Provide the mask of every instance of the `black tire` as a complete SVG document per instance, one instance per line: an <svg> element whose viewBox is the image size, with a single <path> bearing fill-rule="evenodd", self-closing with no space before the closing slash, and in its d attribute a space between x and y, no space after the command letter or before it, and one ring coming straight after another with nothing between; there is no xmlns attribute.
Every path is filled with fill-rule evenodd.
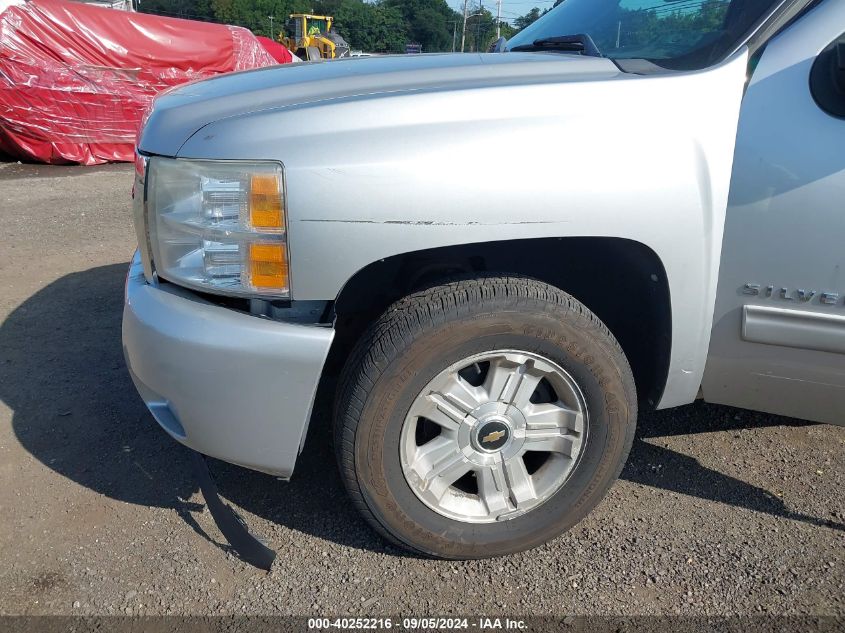
<svg viewBox="0 0 845 633"><path fill-rule="evenodd" d="M453 559L468 559L492 557L533 548L561 534L582 519L598 503L616 479L625 463L633 440L637 413L635 385L627 359L612 334L585 306L561 290L535 280L517 277L486 277L449 283L412 294L396 302L372 325L353 350L341 376L335 420L335 445L342 478L353 502L372 527L391 542L420 554ZM409 406L432 377L453 363L477 353L502 348L512 348L537 353L559 364L574 378L583 393L589 412L589 436L580 461L565 484L540 506L511 520L483 524L462 522L445 517L423 504L410 489L399 464L399 434Z"/></svg>

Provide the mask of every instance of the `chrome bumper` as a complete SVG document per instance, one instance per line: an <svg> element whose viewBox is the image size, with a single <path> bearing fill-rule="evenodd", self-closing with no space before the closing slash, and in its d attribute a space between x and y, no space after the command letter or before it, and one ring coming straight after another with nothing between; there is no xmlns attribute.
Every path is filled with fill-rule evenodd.
<svg viewBox="0 0 845 633"><path fill-rule="evenodd" d="M291 475L305 436L316 391L334 334L334 329L269 321L212 304L173 285L159 286L146 283L139 255L136 251L127 276L123 322L123 345L127 366L139 392L156 421L172 437L202 454L286 478Z"/></svg>

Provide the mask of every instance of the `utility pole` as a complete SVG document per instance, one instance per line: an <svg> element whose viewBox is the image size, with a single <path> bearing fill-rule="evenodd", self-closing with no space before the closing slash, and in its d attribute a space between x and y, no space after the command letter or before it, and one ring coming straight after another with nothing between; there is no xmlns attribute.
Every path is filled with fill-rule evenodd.
<svg viewBox="0 0 845 633"><path fill-rule="evenodd" d="M498 40L501 36L501 16L502 0L497 0L497 7L496 30L496 39Z"/></svg>
<svg viewBox="0 0 845 633"><path fill-rule="evenodd" d="M453 20L453 35L451 52L455 53L456 44L457 24L457 20Z"/></svg>
<svg viewBox="0 0 845 633"><path fill-rule="evenodd" d="M475 52L480 52L480 44L479 46L480 38L480 33L481 21L480 16L477 21L476 28L476 33L474 45L475 47ZM479 11L474 15L483 16L484 11L483 4L483 0L481 0L479 4Z"/></svg>
<svg viewBox="0 0 845 633"><path fill-rule="evenodd" d="M474 46L476 52L479 52L480 31L481 21L479 18L477 21L476 28L476 32Z"/></svg>
<svg viewBox="0 0 845 633"><path fill-rule="evenodd" d="M275 40L274 32L273 27L274 16L270 15L272 16L268 16L268 18L270 22L270 39Z"/></svg>
<svg viewBox="0 0 845 633"><path fill-rule="evenodd" d="M483 2L479 3L479 11L470 15L468 13L468 0L464 0L463 20L463 24L461 44L461 52L464 52L465 46L467 23L469 17L483 16ZM477 49L478 37L478 28L480 28L480 22L479 20L476 37L476 47Z"/></svg>
<svg viewBox="0 0 845 633"><path fill-rule="evenodd" d="M466 30L468 13L468 0L464 0L463 13L463 23L461 43L461 52L463 53L465 49Z"/></svg>

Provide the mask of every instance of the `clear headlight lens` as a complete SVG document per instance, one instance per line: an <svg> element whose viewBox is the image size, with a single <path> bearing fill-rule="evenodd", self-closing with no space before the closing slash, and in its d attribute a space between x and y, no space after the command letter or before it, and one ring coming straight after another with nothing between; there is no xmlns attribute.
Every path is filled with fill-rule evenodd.
<svg viewBox="0 0 845 633"><path fill-rule="evenodd" d="M157 274L167 280L206 292L253 297L288 297L290 290L282 166L274 162L212 161L152 157L149 162L147 189L147 211L153 260Z"/></svg>

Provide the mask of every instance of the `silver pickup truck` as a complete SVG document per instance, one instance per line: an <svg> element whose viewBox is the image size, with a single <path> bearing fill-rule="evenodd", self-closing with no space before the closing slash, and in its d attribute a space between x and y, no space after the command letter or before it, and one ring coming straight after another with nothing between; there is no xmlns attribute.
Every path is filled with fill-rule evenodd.
<svg viewBox="0 0 845 633"><path fill-rule="evenodd" d="M537 546L572 526L596 505L617 477L632 445L638 409L676 407L697 399L829 423L845 423L845 0L568 0L491 53L393 56L302 64L234 74L173 89L157 99L139 138L133 212L139 246L127 278L122 340L130 372L153 417L171 436L198 452L288 479L303 446L318 388L334 398L334 440L340 472L353 503L385 538L421 554L452 558L490 557Z"/></svg>

